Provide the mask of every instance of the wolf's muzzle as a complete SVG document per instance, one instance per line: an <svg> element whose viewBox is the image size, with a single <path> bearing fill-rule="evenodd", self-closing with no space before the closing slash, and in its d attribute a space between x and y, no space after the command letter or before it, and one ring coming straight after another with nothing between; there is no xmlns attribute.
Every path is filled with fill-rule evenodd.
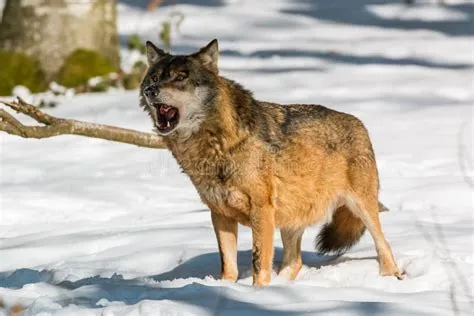
<svg viewBox="0 0 474 316"><path fill-rule="evenodd" d="M151 100L157 97L159 93L159 90L157 86L155 85L150 85L144 89L144 93L147 98Z"/></svg>

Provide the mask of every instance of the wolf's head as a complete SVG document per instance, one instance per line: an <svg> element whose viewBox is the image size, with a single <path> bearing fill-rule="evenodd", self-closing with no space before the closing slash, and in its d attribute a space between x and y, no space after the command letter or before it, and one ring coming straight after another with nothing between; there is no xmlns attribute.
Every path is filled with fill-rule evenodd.
<svg viewBox="0 0 474 316"><path fill-rule="evenodd" d="M164 136L179 130L185 135L189 135L198 130L200 125L213 103L216 93L216 88L218 77L218 40L214 40L196 53L189 55L171 55L158 48L152 42L147 42L147 55L149 67L141 85L141 104L150 115L158 133Z"/></svg>

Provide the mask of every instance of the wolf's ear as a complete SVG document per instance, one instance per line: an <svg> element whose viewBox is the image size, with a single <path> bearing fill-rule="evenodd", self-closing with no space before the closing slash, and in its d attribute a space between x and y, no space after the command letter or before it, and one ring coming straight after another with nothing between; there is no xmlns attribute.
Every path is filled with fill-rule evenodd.
<svg viewBox="0 0 474 316"><path fill-rule="evenodd" d="M217 39L214 39L206 46L200 49L198 53L196 54L201 63L212 71L216 73L217 75L218 71L218 54L219 56L218 47L218 43Z"/></svg>
<svg viewBox="0 0 474 316"><path fill-rule="evenodd" d="M155 63L160 59L166 55L167 55L164 51L154 45L152 42L148 41L146 43L146 53L148 61L148 64L151 65Z"/></svg>

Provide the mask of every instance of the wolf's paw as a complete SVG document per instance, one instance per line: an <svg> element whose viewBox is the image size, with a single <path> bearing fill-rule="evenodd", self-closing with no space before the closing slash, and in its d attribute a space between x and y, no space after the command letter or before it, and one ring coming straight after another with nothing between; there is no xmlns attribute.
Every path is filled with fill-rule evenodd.
<svg viewBox="0 0 474 316"><path fill-rule="evenodd" d="M302 265L303 264L299 263L294 265L289 265L280 267L280 269L278 273L279 278L283 278L289 281L291 281L295 280L298 274L302 267Z"/></svg>
<svg viewBox="0 0 474 316"><path fill-rule="evenodd" d="M234 283L237 281L238 275L237 273L222 273L221 275L221 279L224 280Z"/></svg>
<svg viewBox="0 0 474 316"><path fill-rule="evenodd" d="M380 275L383 276L394 276L399 280L403 280L405 276L405 273L400 271L395 265L394 267L387 269L388 268L382 269L380 271Z"/></svg>
<svg viewBox="0 0 474 316"><path fill-rule="evenodd" d="M254 274L253 279L253 286L258 287L262 287L266 286L270 283L271 279L271 272L263 271L258 274Z"/></svg>

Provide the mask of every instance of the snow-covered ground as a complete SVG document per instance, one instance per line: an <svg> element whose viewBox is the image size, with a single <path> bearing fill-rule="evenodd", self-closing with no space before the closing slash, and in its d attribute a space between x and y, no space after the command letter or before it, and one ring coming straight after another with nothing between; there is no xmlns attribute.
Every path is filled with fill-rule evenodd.
<svg viewBox="0 0 474 316"><path fill-rule="evenodd" d="M313 251L313 239L318 230L318 226L307 229L303 239L304 266L296 281L289 283L276 279L268 288L251 288L250 265L251 234L249 228L239 227L239 263L241 275L237 285L217 280L220 264L209 212L167 151L147 149L78 137L61 137L45 140L25 140L0 134L0 297L8 307L17 302L26 307L27 315L316 315L472 315L474 274L473 233L473 104L474 2L453 1L447 6L424 4L408 8L396 1L298 1L251 0L217 1L179 1L177 7L165 6L149 14L140 7L145 1L129 1L119 4L119 28L122 39L136 31L148 39L157 40L160 22L174 10L186 15L174 43L174 52L191 52L216 37L220 40L222 74L237 80L254 91L257 97L283 103L319 103L357 115L365 122L372 135L381 177L381 200L392 210L381 215L383 226L399 263L408 276L403 281L379 276L373 243L367 234L357 246L340 258L320 257ZM51 113L57 116L111 124L147 131L151 129L149 118L137 107L137 91L82 95L63 100ZM276 233L276 265L281 259L281 241Z"/></svg>

